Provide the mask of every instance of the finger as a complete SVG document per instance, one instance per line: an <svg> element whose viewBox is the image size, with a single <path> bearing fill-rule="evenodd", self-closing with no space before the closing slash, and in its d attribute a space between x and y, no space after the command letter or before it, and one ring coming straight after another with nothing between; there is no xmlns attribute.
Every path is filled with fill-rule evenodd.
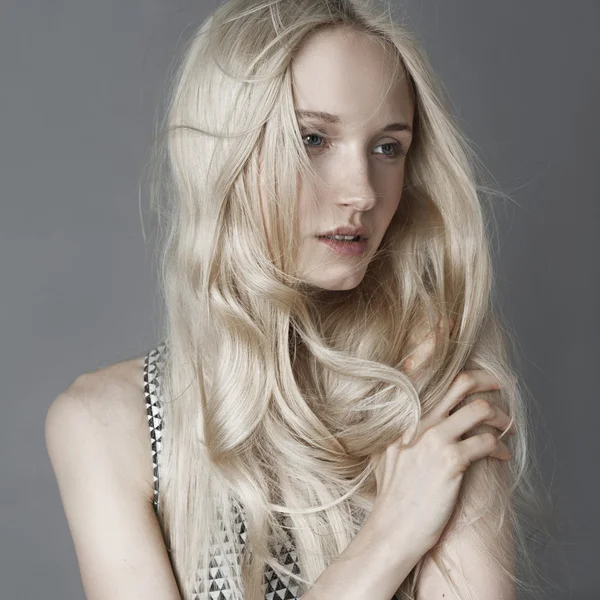
<svg viewBox="0 0 600 600"><path fill-rule="evenodd" d="M445 333L445 326L447 326L449 335L453 331L455 323L455 319L451 317L448 317L447 320L441 317L437 324L437 330L439 337Z"/></svg>
<svg viewBox="0 0 600 600"><path fill-rule="evenodd" d="M509 435L512 436L517 434L516 426L514 421L514 417L510 417L509 424L505 430L503 431L499 437L501 438L505 435Z"/></svg>
<svg viewBox="0 0 600 600"><path fill-rule="evenodd" d="M409 355L401 364L401 368L408 374L413 374L421 368L429 357L432 355L435 345L435 337L433 332L430 332L427 336Z"/></svg>
<svg viewBox="0 0 600 600"><path fill-rule="evenodd" d="M439 434L446 439L456 439L461 436L466 434L480 425L488 425L502 431L506 430L510 426L511 420L500 408L490 403L485 402L473 401L454 413L444 420L437 426Z"/></svg>
<svg viewBox="0 0 600 600"><path fill-rule="evenodd" d="M467 369L462 371L458 374L450 385L439 406L440 414L447 416L465 397L474 393L498 390L501 389L499 382L489 373L481 369Z"/></svg>
<svg viewBox="0 0 600 600"><path fill-rule="evenodd" d="M493 434L482 434L475 435L457 443L460 452L463 459L462 462L466 467L476 460L489 456L507 460L512 457L512 453L506 444L499 440L495 439Z"/></svg>
<svg viewBox="0 0 600 600"><path fill-rule="evenodd" d="M425 362L430 358L434 351L435 347L445 335L445 323L443 319L439 319L435 330L430 330L428 334L425 338L409 355L402 363L401 368L409 374L414 373L424 366ZM449 318L447 322L449 334L453 330L454 324L454 319Z"/></svg>

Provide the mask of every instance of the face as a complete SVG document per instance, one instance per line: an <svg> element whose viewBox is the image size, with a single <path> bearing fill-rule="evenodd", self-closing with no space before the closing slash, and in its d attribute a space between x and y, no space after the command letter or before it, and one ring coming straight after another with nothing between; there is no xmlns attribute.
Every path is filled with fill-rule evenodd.
<svg viewBox="0 0 600 600"><path fill-rule="evenodd" d="M379 46L359 33L342 27L317 31L307 39L297 54L292 65L295 107L304 145L319 179L311 189L310 183L301 179L299 191L300 242L297 275L310 284L329 290L347 290L356 287L364 277L369 261L379 246L400 201L404 178L406 155L410 147L414 110L413 98L402 68L389 92L389 58ZM365 228L367 239L361 254L339 253L317 236L345 225ZM311 115L307 112L329 113L330 117Z"/></svg>

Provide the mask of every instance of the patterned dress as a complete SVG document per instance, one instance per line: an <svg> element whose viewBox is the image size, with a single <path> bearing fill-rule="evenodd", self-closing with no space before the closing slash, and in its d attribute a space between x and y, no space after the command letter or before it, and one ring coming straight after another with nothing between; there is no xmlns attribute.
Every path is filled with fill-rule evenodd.
<svg viewBox="0 0 600 600"><path fill-rule="evenodd" d="M162 344L146 353L143 372L144 382L144 391L151 442L151 451L153 467L154 491L153 506L157 514L159 503L159 471L162 441L162 432L164 423L161 387L161 374L165 356L166 345ZM193 591L192 600L207 598L211 600L231 600L231 590L227 575L227 562L214 545L211 552L212 556L209 572L208 595L204 592L204 582L198 577ZM285 574L278 575L268 565L264 572L263 587L265 600L299 600L305 591ZM234 554L238 564L246 542L246 523L243 507L235 501L232 508L236 515L235 523L237 539L230 542L225 534L223 540L227 554ZM292 543L288 545L279 545L278 550L279 560L294 574L300 573L296 552ZM395 594L391 600L398 600Z"/></svg>

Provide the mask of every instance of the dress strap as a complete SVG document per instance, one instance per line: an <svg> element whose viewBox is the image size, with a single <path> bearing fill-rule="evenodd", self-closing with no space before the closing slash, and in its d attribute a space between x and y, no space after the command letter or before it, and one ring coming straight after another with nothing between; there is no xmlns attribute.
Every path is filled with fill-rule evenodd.
<svg viewBox="0 0 600 600"><path fill-rule="evenodd" d="M158 512L159 500L159 470L160 454L162 447L162 435L164 410L161 392L161 373L164 361L165 344L161 344L147 353L145 357L143 373L144 383L144 394L151 440L151 451L153 468L154 490L153 504L155 512Z"/></svg>

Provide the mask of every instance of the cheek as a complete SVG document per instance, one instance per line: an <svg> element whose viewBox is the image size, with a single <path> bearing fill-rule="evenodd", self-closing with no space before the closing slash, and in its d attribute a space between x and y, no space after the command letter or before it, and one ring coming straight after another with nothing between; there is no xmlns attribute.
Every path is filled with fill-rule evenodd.
<svg viewBox="0 0 600 600"><path fill-rule="evenodd" d="M383 237L400 209L401 204L401 200L396 189L396 192L388 197L385 203L382 203L378 218L380 225L381 236Z"/></svg>
<svg viewBox="0 0 600 600"><path fill-rule="evenodd" d="M401 195L402 197L402 193L401 190L398 196L397 196L392 204L392 207L390 212L390 216L393 216L398 210L401 204L402 200Z"/></svg>
<svg viewBox="0 0 600 600"><path fill-rule="evenodd" d="M298 182L298 202L297 209L298 217L301 229L304 231L312 227L311 218L312 220L315 209L315 203L314 199L309 191L310 189L299 177Z"/></svg>
<svg viewBox="0 0 600 600"><path fill-rule="evenodd" d="M404 173L402 172L400 176L396 182L395 181L394 190L392 196L393 200L392 203L391 214L394 214L398 209L402 201L403 192L404 188Z"/></svg>

